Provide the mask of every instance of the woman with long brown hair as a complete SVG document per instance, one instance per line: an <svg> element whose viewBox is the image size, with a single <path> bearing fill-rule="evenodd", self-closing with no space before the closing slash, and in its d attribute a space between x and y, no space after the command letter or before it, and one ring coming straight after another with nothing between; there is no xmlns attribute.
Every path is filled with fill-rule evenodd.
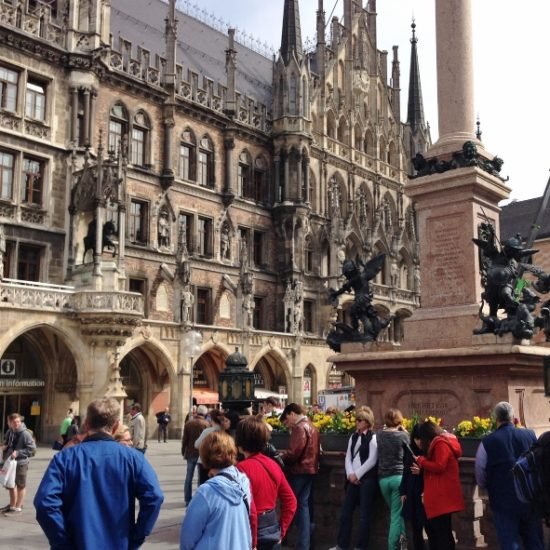
<svg viewBox="0 0 550 550"><path fill-rule="evenodd" d="M424 473L424 505L427 519L426 526L430 547L436 550L454 550L455 544L451 521L452 513L463 510L464 503L460 481L458 459L463 453L459 442L455 435L447 432L432 422L426 421L419 426L418 434L420 441L420 447L426 455L414 458L417 464L411 467L413 473L419 469Z"/></svg>

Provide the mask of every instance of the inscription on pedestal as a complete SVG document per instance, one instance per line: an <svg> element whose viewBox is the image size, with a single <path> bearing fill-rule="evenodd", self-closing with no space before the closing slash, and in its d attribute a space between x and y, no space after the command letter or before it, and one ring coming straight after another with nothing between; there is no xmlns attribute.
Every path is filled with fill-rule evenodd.
<svg viewBox="0 0 550 550"><path fill-rule="evenodd" d="M465 251L463 250L464 236L466 229L463 216L461 214L427 219L427 232L429 244L428 263L430 267L427 271L427 285L422 287L428 289L423 294L423 304L432 307L455 305L464 303L466 298L464 258Z"/></svg>
<svg viewBox="0 0 550 550"><path fill-rule="evenodd" d="M443 418L446 424L448 420L452 419L460 413L460 402L457 396L453 392L446 390L417 391L413 390L405 393L401 393L397 398L396 405L406 416L418 415L422 419L431 416Z"/></svg>

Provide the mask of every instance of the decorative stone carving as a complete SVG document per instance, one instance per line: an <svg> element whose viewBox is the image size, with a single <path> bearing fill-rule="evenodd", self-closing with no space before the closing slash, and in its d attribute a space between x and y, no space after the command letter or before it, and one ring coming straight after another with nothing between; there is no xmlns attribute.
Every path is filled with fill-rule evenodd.
<svg viewBox="0 0 550 550"><path fill-rule="evenodd" d="M0 126L8 129L20 131L21 127L21 120L14 115L7 112L2 112L0 115Z"/></svg>
<svg viewBox="0 0 550 550"><path fill-rule="evenodd" d="M40 224L44 224L44 222L47 212L42 210L40 210L33 208L27 208L21 207L21 221L28 223Z"/></svg>
<svg viewBox="0 0 550 550"><path fill-rule="evenodd" d="M25 132L29 135L42 139L50 139L50 129L42 124L30 121L25 121Z"/></svg>

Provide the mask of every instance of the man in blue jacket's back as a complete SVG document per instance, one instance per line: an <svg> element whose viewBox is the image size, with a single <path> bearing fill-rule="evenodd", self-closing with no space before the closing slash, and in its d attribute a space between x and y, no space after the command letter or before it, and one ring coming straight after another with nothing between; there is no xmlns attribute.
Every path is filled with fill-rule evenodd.
<svg viewBox="0 0 550 550"><path fill-rule="evenodd" d="M115 442L111 435L115 429L120 415L120 407L114 399L99 399L88 405L86 421L89 429L88 435L81 444L61 451L54 457L45 473L34 499L37 520L47 537L52 549L95 549L99 548L136 549L142 545L146 536L150 534L156 521L164 498L155 472L141 453ZM135 512L135 499L139 500L139 513L136 521Z"/></svg>

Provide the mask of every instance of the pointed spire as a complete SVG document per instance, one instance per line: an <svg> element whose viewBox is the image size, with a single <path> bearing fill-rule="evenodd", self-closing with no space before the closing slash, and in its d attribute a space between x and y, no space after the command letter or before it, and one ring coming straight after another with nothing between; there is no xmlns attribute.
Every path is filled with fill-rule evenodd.
<svg viewBox="0 0 550 550"><path fill-rule="evenodd" d="M300 60L303 56L299 10L299 0L285 0L284 9L282 34L280 54L287 65L292 56L292 52L294 51L297 59Z"/></svg>
<svg viewBox="0 0 550 550"><path fill-rule="evenodd" d="M422 128L425 124L421 85L417 49L417 40L415 32L416 26L414 18L411 25L412 30L410 71L409 80L408 110L407 117L407 123L409 123L413 133Z"/></svg>
<svg viewBox="0 0 550 550"><path fill-rule="evenodd" d="M164 84L171 89L175 88L176 68L176 55L177 33L177 25L178 21L176 17L176 13L175 0L169 0L169 4L167 16L165 19L165 32L166 62L166 67L164 77Z"/></svg>

